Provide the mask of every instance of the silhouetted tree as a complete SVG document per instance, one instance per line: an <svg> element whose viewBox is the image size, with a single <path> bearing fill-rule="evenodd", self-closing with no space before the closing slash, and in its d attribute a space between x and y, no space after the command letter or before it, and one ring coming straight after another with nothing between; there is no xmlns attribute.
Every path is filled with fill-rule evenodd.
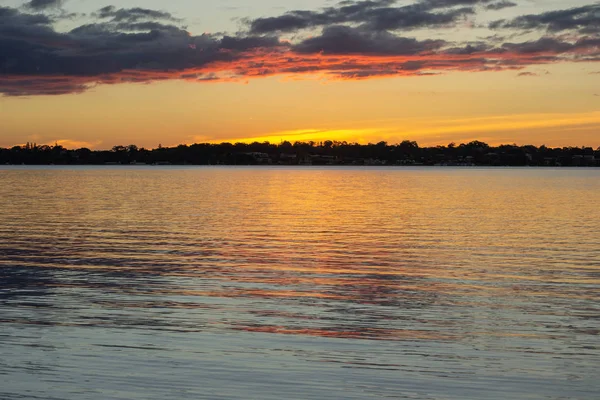
<svg viewBox="0 0 600 400"><path fill-rule="evenodd" d="M519 146L515 144L505 144L494 147L480 141L422 148L414 141L405 140L397 144L389 144L385 141L364 145L342 141L327 140L320 143L299 141L295 142L283 141L278 145L267 142L210 144L206 143L188 145L184 144L170 148L161 146L151 150L138 147L132 144L126 146L118 145L109 150L92 150L85 148L69 150L57 144L51 146L32 143L10 148L0 148L0 164L94 164L115 163L128 164L133 162L150 164L157 163L205 165L210 164L225 164L240 165L273 163L274 164L302 164L306 163L352 165L372 164L405 165L468 165L517 166L525 165L540 166L600 166L600 147L595 150L591 147L576 147L550 148L544 145L538 147L531 145Z"/></svg>

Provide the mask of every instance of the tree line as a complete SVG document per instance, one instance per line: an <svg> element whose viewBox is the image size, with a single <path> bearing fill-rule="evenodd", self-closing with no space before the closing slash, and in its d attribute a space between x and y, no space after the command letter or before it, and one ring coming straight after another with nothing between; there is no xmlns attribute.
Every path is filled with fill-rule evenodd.
<svg viewBox="0 0 600 400"><path fill-rule="evenodd" d="M543 146L507 144L492 146L480 141L459 144L451 143L445 146L420 147L415 141L406 140L396 144L389 144L385 142L362 144L328 140L319 142L309 141L283 142L276 144L265 142L243 143L201 143L171 147L159 146L153 149L141 148L135 145L118 145L109 150L91 150L87 148L69 149L57 144L52 146L31 144L9 148L0 148L0 164L59 165L146 164L202 165L254 165L258 164L295 165L309 164L316 165L470 165L493 166L600 166L600 147L570 147L554 148Z"/></svg>

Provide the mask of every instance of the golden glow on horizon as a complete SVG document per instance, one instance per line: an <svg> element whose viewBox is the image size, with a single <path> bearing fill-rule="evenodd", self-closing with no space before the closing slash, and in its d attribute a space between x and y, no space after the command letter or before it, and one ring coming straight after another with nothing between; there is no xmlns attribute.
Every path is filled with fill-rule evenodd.
<svg viewBox="0 0 600 400"><path fill-rule="evenodd" d="M172 81L147 85L130 84L99 86L86 94L13 98L0 97L0 148L28 142L98 149L109 149L116 145L134 144L148 148L200 142L304 141L334 140L363 143L384 141L395 143L405 140L415 140L423 146L480 140L493 144L508 143L560 146L585 145L600 147L600 97L595 96L594 82L600 81L600 74L590 74L597 66L583 63L546 66L552 74L533 77L516 77L515 72L459 73L435 76L324 83L313 80L290 81L280 78L253 79L248 86L235 83L207 84Z"/></svg>
<svg viewBox="0 0 600 400"><path fill-rule="evenodd" d="M236 138L221 140L208 140L212 143L229 142L235 143L236 142L246 143L257 142L263 142L267 141L271 143L279 143L283 141L288 141L292 143L299 141L307 142L312 141L337 140L342 141L354 137L353 141L364 143L368 142L367 138L373 137L380 132L376 129L304 129L302 130L277 132L263 136L252 137L248 138Z"/></svg>
<svg viewBox="0 0 600 400"><path fill-rule="evenodd" d="M208 140L213 143L226 142L239 143L264 142L279 143L283 141L313 141L317 142L327 140L367 143L373 143L383 140L396 143L406 139L421 138L425 145L448 144L445 140L438 141L439 134L450 135L479 133L469 139L475 140L481 139L481 135L491 132L513 132L523 130L536 130L542 128L568 128L577 130L591 125L595 128L600 128L600 112L573 114L534 114L491 116L472 118L440 120L410 119L387 121L387 125L366 129L307 129L303 130L275 132L261 136L246 138L233 138L213 140ZM501 141L490 141L490 144L507 144ZM405 126L399 130L397 126Z"/></svg>
<svg viewBox="0 0 600 400"><path fill-rule="evenodd" d="M102 142L98 141L94 142L76 141L67 139L58 139L60 140L56 140L53 144L52 142L46 144L50 145L57 144L66 148L93 148L97 146Z"/></svg>

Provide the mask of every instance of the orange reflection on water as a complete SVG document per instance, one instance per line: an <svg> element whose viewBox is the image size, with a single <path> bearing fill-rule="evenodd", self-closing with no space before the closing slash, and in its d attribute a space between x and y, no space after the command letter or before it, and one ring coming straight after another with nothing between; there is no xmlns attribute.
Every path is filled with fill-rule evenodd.
<svg viewBox="0 0 600 400"><path fill-rule="evenodd" d="M574 318L589 323L595 312L598 260L598 227L592 218L600 191L593 171L384 168L245 168L135 167L118 169L39 170L2 174L5 185L0 187L3 202L0 250L2 271L17 267L28 273L14 279L14 288L33 287L40 298L61 299L56 310L88 306L106 313L100 317L78 316L82 323L143 325L149 321L170 328L179 324L187 329L237 329L276 333L351 338L469 340L480 337L534 338L544 334L545 326L578 325L561 319ZM61 323L72 316L56 313L51 315ZM19 186L19 193L5 189Z"/></svg>
<svg viewBox="0 0 600 400"><path fill-rule="evenodd" d="M458 338L453 335L442 334L438 332L422 330L376 329L378 328L365 328L360 330L326 329L292 328L281 326L276 326L262 325L260 326L252 326L234 327L234 329L251 332L270 333L293 335L301 335L325 337L351 339L365 339L396 340L435 340L440 341L455 340Z"/></svg>

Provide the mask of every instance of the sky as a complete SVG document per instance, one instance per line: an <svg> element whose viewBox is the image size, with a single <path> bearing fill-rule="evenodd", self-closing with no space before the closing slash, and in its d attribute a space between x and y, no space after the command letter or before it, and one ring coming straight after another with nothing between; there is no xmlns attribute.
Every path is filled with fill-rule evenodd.
<svg viewBox="0 0 600 400"><path fill-rule="evenodd" d="M272 0L128 0L124 1L70 0L1 0L0 9L0 148L31 142L98 149L131 144L149 148L204 142L331 140L368 143L415 140L422 146L481 140L491 144L511 143L556 146L600 146L600 3L587 0L373 0L354 1L292 0L284 2Z"/></svg>

